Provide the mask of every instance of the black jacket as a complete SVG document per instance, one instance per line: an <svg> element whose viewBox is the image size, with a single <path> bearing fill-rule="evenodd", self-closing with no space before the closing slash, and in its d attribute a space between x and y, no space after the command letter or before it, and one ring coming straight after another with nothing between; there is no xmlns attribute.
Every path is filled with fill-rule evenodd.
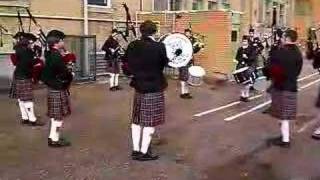
<svg viewBox="0 0 320 180"><path fill-rule="evenodd" d="M68 69L63 60L61 55L58 50L50 50L46 55L46 60L45 67L43 71L41 76L41 80L49 87L56 90L65 90L69 87L71 82L73 78L72 74Z"/></svg>
<svg viewBox="0 0 320 180"><path fill-rule="evenodd" d="M256 57L256 53L254 48L250 46L246 48L240 47L237 52L236 56L236 60L237 60L239 64L238 65L239 67L243 67L241 65L243 64L245 66L251 66L255 64ZM244 58L243 55L244 54L246 54L248 58Z"/></svg>
<svg viewBox="0 0 320 180"><path fill-rule="evenodd" d="M119 44L117 40L115 40L115 39L111 34L105 42L102 48L103 51L105 51L105 60L109 60L115 58L114 55L114 53L109 49L113 49L115 50L118 46L119 48Z"/></svg>
<svg viewBox="0 0 320 180"><path fill-rule="evenodd" d="M163 73L164 68L168 63L169 61L166 54L166 50L164 44L155 41L148 37L144 37L140 40L136 40L130 43L126 52L126 55L128 63L128 67L133 76L130 84L137 92L142 93L149 93L160 92L164 90L167 86L167 82L165 77Z"/></svg>
<svg viewBox="0 0 320 180"><path fill-rule="evenodd" d="M274 67L278 67L279 70L281 70L280 76L271 74L271 76L276 77L278 76L280 79L284 79L279 83L274 83L278 80L272 79L273 83L273 87L278 90L296 92L297 90L297 81L298 77L300 74L303 64L303 58L301 53L299 49L296 45L291 44L287 44L276 50L274 50L270 57L271 69L274 69Z"/></svg>
<svg viewBox="0 0 320 180"><path fill-rule="evenodd" d="M31 49L22 47L16 47L15 50L17 58L17 63L15 71L15 78L18 79L31 79L32 77L32 71L33 67L36 63L35 59L34 58L34 53Z"/></svg>

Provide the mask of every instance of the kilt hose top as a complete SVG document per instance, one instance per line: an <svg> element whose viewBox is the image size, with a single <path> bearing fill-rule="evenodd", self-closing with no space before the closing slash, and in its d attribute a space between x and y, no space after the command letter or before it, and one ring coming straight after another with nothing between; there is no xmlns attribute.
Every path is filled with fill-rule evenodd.
<svg viewBox="0 0 320 180"><path fill-rule="evenodd" d="M67 90L56 90L48 88L48 114L47 114L49 118L53 118L56 120L61 120L65 117L71 114L71 109L69 97Z"/></svg>
<svg viewBox="0 0 320 180"><path fill-rule="evenodd" d="M132 116L132 123L135 124L140 125L144 127L153 127L164 124L165 120L165 99L164 92L148 93L143 94L141 93L135 92L134 97L133 109Z"/></svg>

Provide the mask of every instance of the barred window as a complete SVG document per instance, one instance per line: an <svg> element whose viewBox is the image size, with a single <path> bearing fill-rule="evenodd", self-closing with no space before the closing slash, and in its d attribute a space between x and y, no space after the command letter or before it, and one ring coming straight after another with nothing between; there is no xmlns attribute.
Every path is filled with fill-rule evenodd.
<svg viewBox="0 0 320 180"><path fill-rule="evenodd" d="M91 5L108 6L111 6L111 0L88 0L88 4Z"/></svg>

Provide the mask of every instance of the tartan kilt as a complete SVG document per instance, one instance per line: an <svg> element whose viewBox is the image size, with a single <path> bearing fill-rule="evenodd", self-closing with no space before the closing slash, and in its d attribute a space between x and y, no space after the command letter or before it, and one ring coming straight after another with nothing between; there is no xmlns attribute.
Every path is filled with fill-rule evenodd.
<svg viewBox="0 0 320 180"><path fill-rule="evenodd" d="M120 72L120 62L116 60L108 60L107 63L107 72L115 74L119 74Z"/></svg>
<svg viewBox="0 0 320 180"><path fill-rule="evenodd" d="M9 97L9 98L13 99L17 99L16 88L16 81L14 76L13 78L10 86Z"/></svg>
<svg viewBox="0 0 320 180"><path fill-rule="evenodd" d="M185 67L180 67L179 70L179 80L182 81L188 81L189 77L189 73L188 68L190 67L186 66L183 66Z"/></svg>
<svg viewBox="0 0 320 180"><path fill-rule="evenodd" d="M281 120L294 120L296 119L297 109L297 92L281 91L273 89L272 88L271 95L272 100L271 107L271 114L272 116Z"/></svg>
<svg viewBox="0 0 320 180"><path fill-rule="evenodd" d="M65 117L71 114L70 102L69 97L67 90L58 90L48 89L48 117L53 118L56 120L62 120L64 116Z"/></svg>
<svg viewBox="0 0 320 180"><path fill-rule="evenodd" d="M134 99L132 117L132 123L146 127L153 127L164 124L165 120L165 101L164 92L150 93L143 94L136 92L135 91Z"/></svg>
<svg viewBox="0 0 320 180"><path fill-rule="evenodd" d="M320 88L318 91L318 96L317 97L315 106L318 108L320 108Z"/></svg>
<svg viewBox="0 0 320 180"><path fill-rule="evenodd" d="M14 79L15 83L13 84L12 85L12 93L14 96L14 85L15 87L15 92L16 98L21 100L22 101L32 101L34 97L33 96L32 80L30 79Z"/></svg>

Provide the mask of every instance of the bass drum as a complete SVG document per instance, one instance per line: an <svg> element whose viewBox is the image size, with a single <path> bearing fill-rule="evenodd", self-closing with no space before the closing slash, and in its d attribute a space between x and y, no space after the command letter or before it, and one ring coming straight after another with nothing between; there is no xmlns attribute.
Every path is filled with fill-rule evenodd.
<svg viewBox="0 0 320 180"><path fill-rule="evenodd" d="M177 68L185 66L191 61L193 54L193 47L191 42L184 34L178 33L171 33L160 37L159 41L165 44L167 56L169 60L170 61L168 65L174 68Z"/></svg>

